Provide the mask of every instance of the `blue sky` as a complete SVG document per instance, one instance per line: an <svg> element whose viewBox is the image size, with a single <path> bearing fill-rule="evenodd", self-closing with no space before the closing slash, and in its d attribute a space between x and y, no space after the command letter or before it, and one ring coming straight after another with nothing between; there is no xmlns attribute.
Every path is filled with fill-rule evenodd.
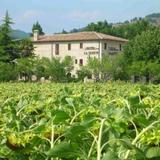
<svg viewBox="0 0 160 160"><path fill-rule="evenodd" d="M117 22L122 21L129 20L135 17L143 17L148 14L153 13L160 12L160 0L0 0L0 21L4 15L6 10L8 10L10 15L15 23L12 28L19 29L30 32L32 27L33 23L38 20L43 28L44 32L49 33L59 32L63 29L68 30L75 28L85 27L84 26L91 22L96 22L100 20L105 20L105 19L109 22Z"/></svg>

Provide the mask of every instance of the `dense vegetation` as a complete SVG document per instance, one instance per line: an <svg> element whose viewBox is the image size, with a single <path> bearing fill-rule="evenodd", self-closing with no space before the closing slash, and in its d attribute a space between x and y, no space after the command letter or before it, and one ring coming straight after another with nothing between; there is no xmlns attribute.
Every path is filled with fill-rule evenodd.
<svg viewBox="0 0 160 160"><path fill-rule="evenodd" d="M146 81L159 82L160 78L159 70L160 64L160 28L152 25L147 21L143 19L139 19L135 18L132 22L126 22L118 27L114 27L110 24L107 23L107 21L89 24L84 30L87 31L95 31L119 36L130 39L129 43L125 47L123 52L117 55L111 56L107 53L103 53L104 56L102 61L95 59L88 59L88 63L86 67L81 67L77 74L78 74L78 78L71 77L71 72L73 68L73 62L72 58L68 56L63 59L58 59L54 58L50 59L44 58L40 59L34 55L34 48L32 43L30 39L17 40L13 40L11 36L12 29L11 26L13 22L6 11L6 15L0 28L0 81L10 81L17 80L22 77L26 81L31 81L33 76L37 76L37 81L44 77L45 79L49 79L56 82L67 82L83 80L84 77L93 75L96 77L101 76L101 80L105 81L110 79L115 80L119 80L117 79L128 81L132 75L141 78L146 77ZM40 34L44 34L43 30L38 21L33 26L33 30L39 30Z"/></svg>
<svg viewBox="0 0 160 160"><path fill-rule="evenodd" d="M88 24L88 26L84 28L84 31L95 31L116 36L121 37L128 39L133 39L136 35L140 34L144 31L146 31L154 27L152 26L151 26L149 22L143 19L140 19L134 22L127 22L129 23L120 24L119 26L115 27L110 24L107 23L107 21L95 23L92 23Z"/></svg>
<svg viewBox="0 0 160 160"><path fill-rule="evenodd" d="M37 22L33 24L32 29L32 35L34 31L37 30L38 30L40 35L44 35L46 33L44 33L42 28L38 21Z"/></svg>
<svg viewBox="0 0 160 160"><path fill-rule="evenodd" d="M127 84L120 82L115 83L99 84L43 84L37 83L31 84L15 83L6 83L0 84L0 116L0 158L7 160L48 160L57 158L63 160L137 160L148 160L153 159L155 160L160 158L160 140L159 136L160 128L160 86L148 85L138 85Z"/></svg>
<svg viewBox="0 0 160 160"><path fill-rule="evenodd" d="M160 26L160 13L154 13L149 15L148 15L145 17L151 24L159 26L158 25Z"/></svg>
<svg viewBox="0 0 160 160"><path fill-rule="evenodd" d="M109 23L105 20L106 21L100 21L96 23L93 23L93 22L82 28L78 29L75 28L69 32L89 31L94 31L103 33L108 34L115 36L123 37L124 38L132 40L135 36L140 34L144 31L151 30L155 28L160 26L160 15L159 13L155 14L157 13L148 15L144 18L139 17L141 18L136 17L129 21L128 20L124 22L116 23ZM66 33L68 33L64 30L61 32Z"/></svg>

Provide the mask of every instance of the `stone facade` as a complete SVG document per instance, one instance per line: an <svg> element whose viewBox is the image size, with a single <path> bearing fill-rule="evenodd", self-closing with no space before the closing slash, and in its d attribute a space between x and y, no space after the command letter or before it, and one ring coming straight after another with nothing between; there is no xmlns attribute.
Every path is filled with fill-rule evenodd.
<svg viewBox="0 0 160 160"><path fill-rule="evenodd" d="M102 38L102 36L95 32L86 32L86 36L84 31L83 33L83 38L79 37L80 33L78 33L77 39L75 39L76 33L73 33L73 35L69 34L70 38L67 34L62 36L64 39L59 35L56 40L55 36L47 36L46 38L42 38L38 36L36 31L33 39L33 43L35 48L35 54L41 58L42 57L46 57L50 58L54 57L58 57L62 59L66 56L70 56L73 58L74 62L74 70L72 74L76 74L76 71L79 70L80 66L86 65L87 63L88 57L95 57L99 59L103 59L103 54L107 53L112 55L121 51L124 45L126 44L127 40L119 38L114 37L109 39Z"/></svg>

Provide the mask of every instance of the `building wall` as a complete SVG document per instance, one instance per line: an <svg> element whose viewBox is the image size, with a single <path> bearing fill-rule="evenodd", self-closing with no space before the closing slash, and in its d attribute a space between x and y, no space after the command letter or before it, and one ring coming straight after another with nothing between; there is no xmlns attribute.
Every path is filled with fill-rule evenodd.
<svg viewBox="0 0 160 160"><path fill-rule="evenodd" d="M73 58L74 62L74 69L73 74L77 73L76 72L80 67L80 59L83 59L83 65L86 65L87 63L88 57L95 57L100 59L102 58L102 54L109 53L108 48L111 47L117 48L117 50L119 50L120 44L124 45L124 43L115 41L76 41L73 42L56 42L58 43L52 42L48 42L34 43L35 50L35 54L39 56L40 58L42 57L46 57L50 58L54 57L58 57L62 59L66 56L70 56ZM59 44L59 55L56 55L56 44ZM68 50L68 44L71 44L71 50ZM83 47L81 50L80 46L80 43L83 43ZM104 48L105 42L107 45L107 49ZM77 64L75 64L75 60L77 60Z"/></svg>
<svg viewBox="0 0 160 160"><path fill-rule="evenodd" d="M51 58L51 47L52 47L51 43L34 43L34 46L35 50L34 51L35 55L39 56L40 58L44 57Z"/></svg>
<svg viewBox="0 0 160 160"><path fill-rule="evenodd" d="M41 58L42 57L52 58L53 57L58 57L62 59L66 56L70 56L73 58L74 62L74 67L75 73L80 67L80 59L83 59L83 65L86 65L87 63L88 56L93 57L99 58L100 57L99 52L99 47L100 45L98 41L86 41L80 42L80 41L78 42L58 42L56 43L52 42L34 43L35 50L34 53ZM56 44L59 44L59 55L56 55ZM68 50L68 44L71 44L71 50ZM83 47L81 50L80 46L80 43L83 43ZM77 64L75 64L75 60L77 60Z"/></svg>

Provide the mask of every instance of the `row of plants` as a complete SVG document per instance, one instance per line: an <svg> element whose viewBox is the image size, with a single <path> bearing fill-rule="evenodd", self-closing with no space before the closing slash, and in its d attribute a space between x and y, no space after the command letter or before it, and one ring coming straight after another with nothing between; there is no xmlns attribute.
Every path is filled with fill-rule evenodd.
<svg viewBox="0 0 160 160"><path fill-rule="evenodd" d="M21 58L14 61L15 62L11 64L7 63L0 63L0 68L1 66L0 73L0 81L4 82L7 81L31 81L40 81L42 77L46 79L50 79L51 81L58 82L68 82L72 80L71 75L69 74L73 68L73 61L71 57L70 56L66 56L63 60L55 58L50 59L48 58L43 58L33 57L34 56L26 58ZM32 78L35 77L34 79Z"/></svg>
<svg viewBox="0 0 160 160"><path fill-rule="evenodd" d="M160 158L160 139L159 135L160 131L160 85L148 85L132 84L121 82L109 82L102 84L80 84L82 83L58 84L24 83L0 83L0 158L6 160L38 160L36 159L45 160L112 160L155 160Z"/></svg>

